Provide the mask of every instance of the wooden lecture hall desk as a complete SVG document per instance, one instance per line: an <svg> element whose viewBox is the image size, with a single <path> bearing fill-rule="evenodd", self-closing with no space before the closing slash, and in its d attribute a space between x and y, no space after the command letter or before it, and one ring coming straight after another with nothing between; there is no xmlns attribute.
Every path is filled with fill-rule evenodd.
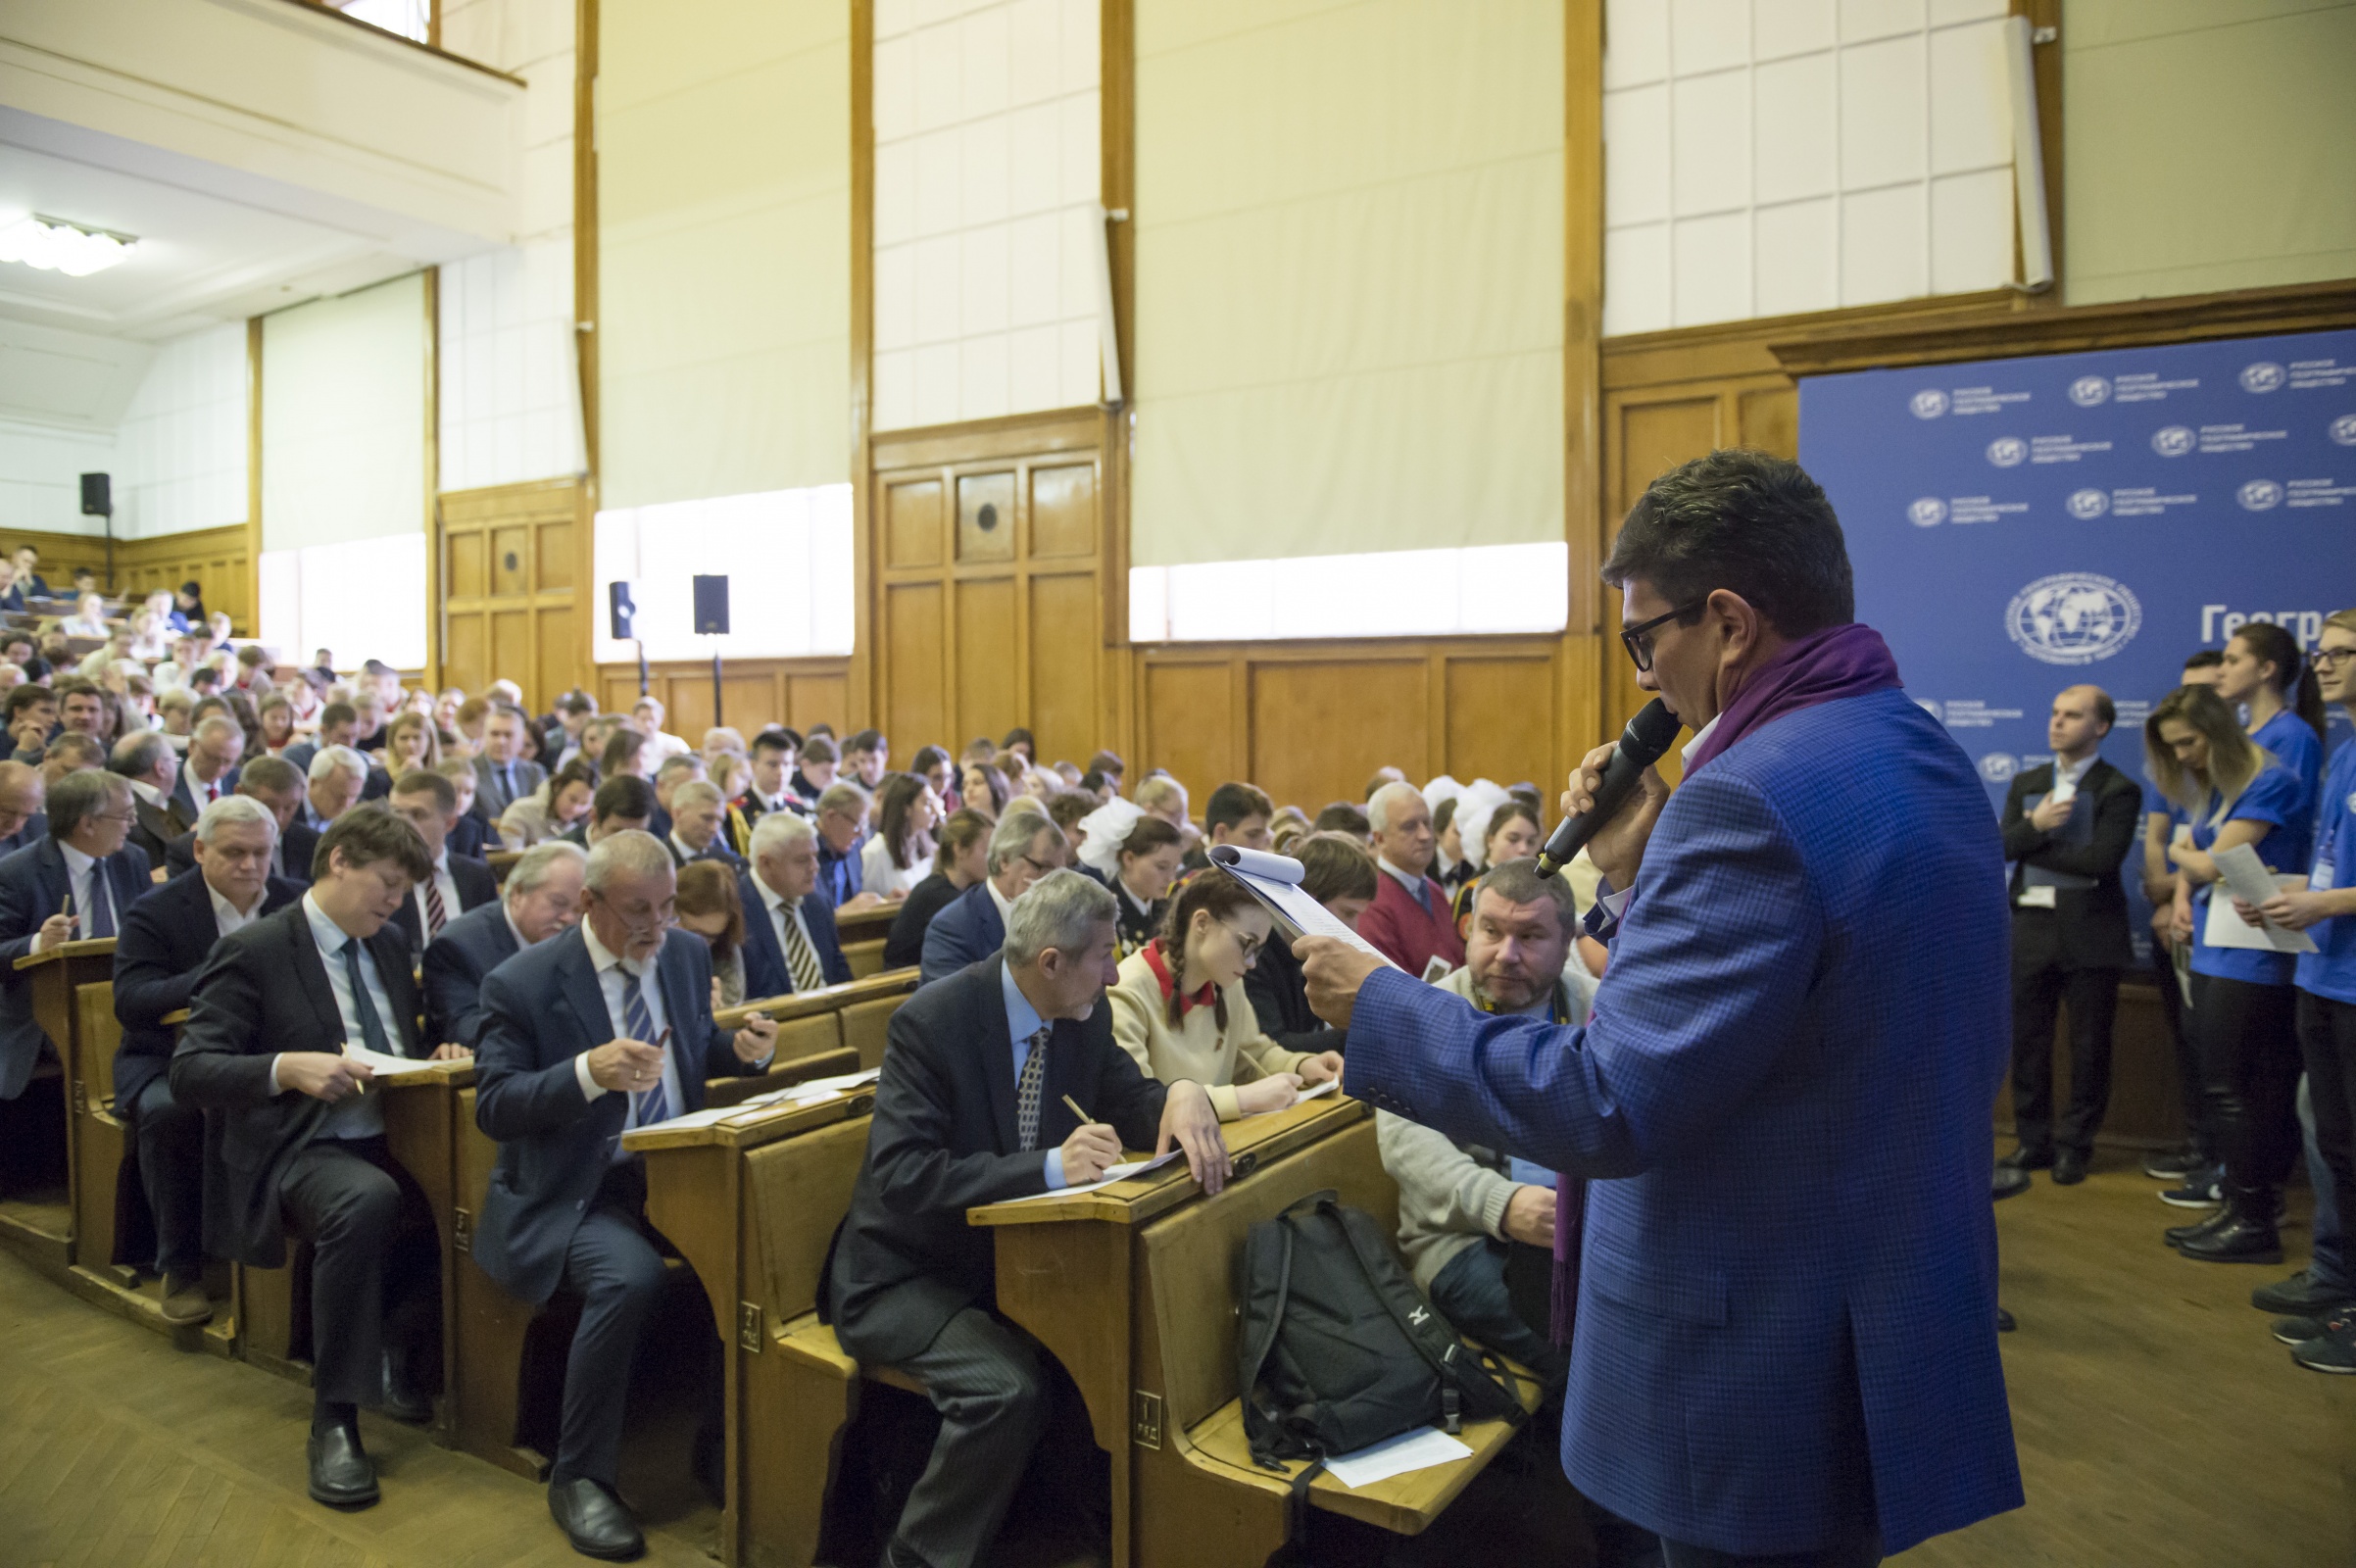
<svg viewBox="0 0 2356 1568"><path fill-rule="evenodd" d="M5 1136L21 1146L7 1152L19 1164L16 1187L0 1202L0 1238L53 1278L71 1284L70 1271L77 1257L76 1217L87 1205L78 1184L82 1110L94 1095L111 1099L112 1041L106 1043L103 1057L84 1035L79 994L85 987L103 991L110 1015L114 938L67 942L14 961L23 983L29 985L34 1016L57 1050L58 1062L37 1067L25 1095L6 1110L12 1123ZM102 1182L104 1202L110 1207L103 1245L112 1252L114 1180L111 1167ZM109 1255L88 1258L103 1267ZM47 1109L52 1097L59 1102L60 1110Z"/></svg>

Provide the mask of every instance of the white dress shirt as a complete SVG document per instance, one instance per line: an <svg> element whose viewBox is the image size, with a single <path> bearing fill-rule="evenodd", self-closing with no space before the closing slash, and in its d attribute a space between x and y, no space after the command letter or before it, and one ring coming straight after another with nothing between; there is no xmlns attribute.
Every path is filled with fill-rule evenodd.
<svg viewBox="0 0 2356 1568"><path fill-rule="evenodd" d="M893 863L889 848L881 834L871 835L860 853L861 889L887 898L906 895L931 871L929 861L921 859L905 869Z"/></svg>
<svg viewBox="0 0 2356 1568"><path fill-rule="evenodd" d="M334 997L347 1044L362 1045L367 1040L344 957L344 946L357 941L325 914L315 894L307 892L301 904ZM381 1135L384 1130L381 1098L363 1092L336 1102L320 1136L351 1139ZM364 942L357 949L361 979L390 1047L398 1054L403 1042L397 1019L372 954ZM272 1057L270 1080L273 1093L279 1092L278 1067L283 1055Z"/></svg>
<svg viewBox="0 0 2356 1568"><path fill-rule="evenodd" d="M254 921L268 891L256 899L253 911L241 911L208 882L207 890L215 914L218 936L226 937Z"/></svg>
<svg viewBox="0 0 2356 1568"><path fill-rule="evenodd" d="M1425 906L1426 889L1426 877L1405 871L1389 861L1387 857L1377 856L1378 867L1398 882L1420 906Z"/></svg>
<svg viewBox="0 0 2356 1568"><path fill-rule="evenodd" d="M446 846L434 860L433 881L442 898L445 917L445 929L464 912L455 880L450 870L448 851ZM430 942L434 935L428 916L425 884L421 882L414 887L411 896L417 915L420 944Z"/></svg>
<svg viewBox="0 0 2356 1568"><path fill-rule="evenodd" d="M984 884L1004 925L1009 922L1012 904L997 887L994 878L985 878Z"/></svg>
<svg viewBox="0 0 2356 1568"><path fill-rule="evenodd" d="M225 768L210 782L201 779L192 767L186 767L183 774L191 799L199 810L224 795L229 771Z"/></svg>
<svg viewBox="0 0 2356 1568"><path fill-rule="evenodd" d="M606 1006L613 1039L636 1038L626 1023L625 974L637 974L653 1036L645 1043L663 1042L662 1083L670 1115L684 1112L677 1054L671 1042L663 1041L669 1024L655 964L630 962L604 947L586 919L580 927ZM573 1057L575 1076L586 1101L595 1101L609 1091L595 1082L588 1068L588 1053ZM633 1095L623 1130L638 1126L643 1096ZM623 1157L617 1142L614 1157Z"/></svg>
<svg viewBox="0 0 2356 1568"><path fill-rule="evenodd" d="M787 958L788 977L792 978L790 956L793 950L784 930L788 920L800 933L810 952L820 965L822 985L824 959L818 953L798 900L789 903L768 884L757 871L753 879L761 899L777 940L780 954Z"/></svg>

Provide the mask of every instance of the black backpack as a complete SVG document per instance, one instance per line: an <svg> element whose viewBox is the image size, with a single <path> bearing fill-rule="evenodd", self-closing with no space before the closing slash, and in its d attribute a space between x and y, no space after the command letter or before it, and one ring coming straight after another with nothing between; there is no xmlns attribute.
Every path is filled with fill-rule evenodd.
<svg viewBox="0 0 2356 1568"><path fill-rule="evenodd" d="M1422 1426L1437 1424L1455 1434L1465 1419L1523 1419L1526 1413L1509 1386L1485 1366L1415 1286L1394 1255L1374 1219L1325 1189L1251 1229L1239 1262L1239 1377L1246 1433L1254 1461L1273 1470L1286 1460L1312 1459L1299 1486L1330 1455L1347 1453Z"/></svg>

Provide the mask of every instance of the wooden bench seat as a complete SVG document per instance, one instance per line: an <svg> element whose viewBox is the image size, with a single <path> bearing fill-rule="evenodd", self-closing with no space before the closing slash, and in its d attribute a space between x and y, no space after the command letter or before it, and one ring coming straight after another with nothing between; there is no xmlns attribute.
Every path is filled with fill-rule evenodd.
<svg viewBox="0 0 2356 1568"><path fill-rule="evenodd" d="M771 1339L782 1355L809 1369L844 1383L863 1379L922 1396L927 1392L921 1381L898 1367L861 1364L841 1348L831 1324L821 1322L814 1310L776 1328Z"/></svg>

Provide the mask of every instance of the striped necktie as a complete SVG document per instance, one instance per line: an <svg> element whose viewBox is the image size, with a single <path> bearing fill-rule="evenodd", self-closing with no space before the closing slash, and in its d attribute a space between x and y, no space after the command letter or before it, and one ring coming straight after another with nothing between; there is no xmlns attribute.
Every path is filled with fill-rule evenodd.
<svg viewBox="0 0 2356 1568"><path fill-rule="evenodd" d="M1053 1024L1044 1023L1029 1039L1029 1050L1017 1085L1018 1149L1028 1152L1038 1148L1039 1132L1048 1046Z"/></svg>
<svg viewBox="0 0 2356 1568"><path fill-rule="evenodd" d="M653 1022L643 995L640 978L625 965L622 969L624 1025L630 1038L652 1044L657 1042ZM642 1127L667 1119L671 1113L663 1078L659 1076L652 1087L634 1096L632 1125Z"/></svg>
<svg viewBox="0 0 2356 1568"><path fill-rule="evenodd" d="M426 935L428 942L439 937L447 922L446 906L440 891L438 874L429 874L422 886L426 919Z"/></svg>
<svg viewBox="0 0 2356 1568"><path fill-rule="evenodd" d="M779 904L776 914L794 990L799 994L822 988L824 982L823 970L791 906Z"/></svg>

